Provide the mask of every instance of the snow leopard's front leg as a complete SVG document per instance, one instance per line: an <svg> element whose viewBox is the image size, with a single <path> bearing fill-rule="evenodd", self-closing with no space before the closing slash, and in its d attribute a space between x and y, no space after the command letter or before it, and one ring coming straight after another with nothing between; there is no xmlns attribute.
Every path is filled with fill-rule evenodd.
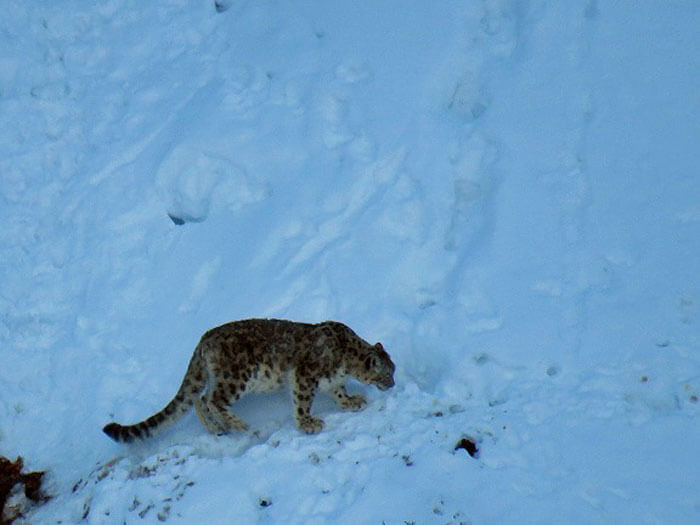
<svg viewBox="0 0 700 525"><path fill-rule="evenodd" d="M360 395L349 395L346 390L345 386L341 384L335 387L332 392L334 397L341 408L345 410L356 411L363 410L367 405L366 399Z"/></svg>
<svg viewBox="0 0 700 525"><path fill-rule="evenodd" d="M311 416L311 408L314 396L318 387L318 380L311 377L306 377L296 371L294 376L293 391L293 398L295 411L295 415L297 426L304 432L308 434L314 434L319 432L324 428L324 423L322 419Z"/></svg>

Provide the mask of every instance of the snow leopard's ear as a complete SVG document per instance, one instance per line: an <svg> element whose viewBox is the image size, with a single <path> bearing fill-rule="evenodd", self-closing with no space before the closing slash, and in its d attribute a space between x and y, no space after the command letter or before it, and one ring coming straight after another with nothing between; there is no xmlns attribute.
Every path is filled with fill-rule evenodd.
<svg viewBox="0 0 700 525"><path fill-rule="evenodd" d="M374 346L374 348L380 351L384 351L383 345L379 342L377 342Z"/></svg>

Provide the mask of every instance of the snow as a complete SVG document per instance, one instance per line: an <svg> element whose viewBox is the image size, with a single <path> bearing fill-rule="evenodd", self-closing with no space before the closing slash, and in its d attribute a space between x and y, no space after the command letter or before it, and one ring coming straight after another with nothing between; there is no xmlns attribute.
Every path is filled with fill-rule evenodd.
<svg viewBox="0 0 700 525"><path fill-rule="evenodd" d="M692 2L562 2L501 0L421 2L222 1L214 2L29 2L6 0L0 20L0 345L0 455L24 457L27 470L46 470L52 500L26 518L32 523L680 523L700 522L700 310L700 181L696 154L700 128L700 5ZM163 436L131 447L114 444L100 430L107 421L136 422L163 407L175 392L201 333L214 326L245 317L276 317L307 321L341 320L370 342L381 341L397 363L396 387L386 393L354 384L371 402L362 413L340 412L329 399L319 398L313 409L327 421L324 432L308 437L295 429L287 394L246 398L235 408L257 431L220 437L208 435L191 414ZM454 446L465 436L479 443L477 458Z"/></svg>

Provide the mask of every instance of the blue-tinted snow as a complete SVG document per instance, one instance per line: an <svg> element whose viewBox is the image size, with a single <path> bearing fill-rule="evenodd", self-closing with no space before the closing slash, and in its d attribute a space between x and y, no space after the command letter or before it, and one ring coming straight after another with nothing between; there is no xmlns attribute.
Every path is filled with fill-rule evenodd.
<svg viewBox="0 0 700 525"><path fill-rule="evenodd" d="M0 455L24 455L29 469L48 470L51 501L29 518L32 523L135 523L164 521L175 523L697 523L700 518L700 305L700 177L696 153L700 136L700 8L694 2L405 2L237 1L159 2L30 2L6 0L0 23ZM362 413L341 413L324 397L315 403L328 428L312 438L296 431L286 394L245 400L236 408L258 432L220 437L207 435L192 415L159 439L131 447L116 446L99 431L107 421L135 422L161 408L174 393L201 332L229 320L254 316L344 321L370 341L381 340L397 362L397 387L386 394L366 389L371 405ZM478 459L453 447L465 435L479 442Z"/></svg>

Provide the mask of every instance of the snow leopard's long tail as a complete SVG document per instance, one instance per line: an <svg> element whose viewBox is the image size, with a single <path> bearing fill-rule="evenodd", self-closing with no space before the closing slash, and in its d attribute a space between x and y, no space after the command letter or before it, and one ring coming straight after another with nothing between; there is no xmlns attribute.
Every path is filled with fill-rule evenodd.
<svg viewBox="0 0 700 525"><path fill-rule="evenodd" d="M160 411L141 422L131 425L122 425L112 422L103 427L103 432L117 442L129 442L146 438L154 435L169 427L179 420L193 405L195 398L200 394L206 383L206 375L199 345L195 351L181 385L173 399Z"/></svg>

